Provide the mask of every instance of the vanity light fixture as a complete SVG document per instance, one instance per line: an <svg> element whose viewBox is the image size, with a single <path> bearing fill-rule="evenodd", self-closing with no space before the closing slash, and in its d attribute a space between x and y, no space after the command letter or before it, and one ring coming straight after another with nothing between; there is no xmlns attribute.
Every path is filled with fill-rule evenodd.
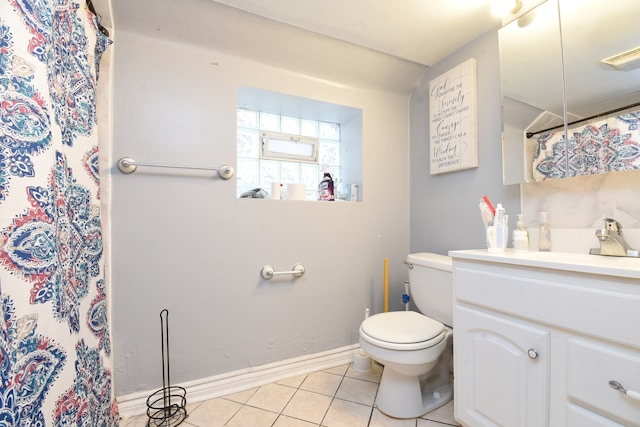
<svg viewBox="0 0 640 427"><path fill-rule="evenodd" d="M640 47L636 47L636 48L623 52L601 60L602 63L610 66L620 71L629 71L640 68Z"/></svg>
<svg viewBox="0 0 640 427"><path fill-rule="evenodd" d="M515 14L521 10L522 6L522 0L492 0L491 9L491 13L496 17L501 17L508 13Z"/></svg>

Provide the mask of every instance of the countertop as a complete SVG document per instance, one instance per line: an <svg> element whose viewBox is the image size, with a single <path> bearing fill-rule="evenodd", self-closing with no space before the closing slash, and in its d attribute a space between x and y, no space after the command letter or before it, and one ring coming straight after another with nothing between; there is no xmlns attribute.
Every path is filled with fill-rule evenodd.
<svg viewBox="0 0 640 427"><path fill-rule="evenodd" d="M453 250L448 253L454 260L458 259L471 260L550 269L628 278L633 279L640 279L640 258L617 257L572 253L531 251L518 254L511 249L507 249L501 253L490 253L486 250Z"/></svg>

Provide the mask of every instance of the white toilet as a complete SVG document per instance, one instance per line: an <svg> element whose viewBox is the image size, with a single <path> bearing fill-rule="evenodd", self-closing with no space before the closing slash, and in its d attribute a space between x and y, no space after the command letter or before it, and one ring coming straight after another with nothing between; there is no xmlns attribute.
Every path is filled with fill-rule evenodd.
<svg viewBox="0 0 640 427"><path fill-rule="evenodd" d="M453 355L452 334L453 315L452 262L450 257L428 253L408 254L409 275L411 299L423 314L412 311L387 312L370 316L361 323L359 343L363 351L384 366L383 372L375 404L380 411L393 418L414 418L419 417L449 402L453 396L453 388L450 382L450 364Z"/></svg>

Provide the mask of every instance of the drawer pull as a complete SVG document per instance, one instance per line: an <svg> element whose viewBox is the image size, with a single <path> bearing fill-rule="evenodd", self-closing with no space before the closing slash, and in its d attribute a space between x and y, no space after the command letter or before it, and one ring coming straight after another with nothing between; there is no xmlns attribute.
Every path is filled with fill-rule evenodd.
<svg viewBox="0 0 640 427"><path fill-rule="evenodd" d="M620 391L624 394L629 398L636 401L640 401L640 392L638 392L631 390L626 390L622 385L622 384L617 381L611 380L613 381L609 381L609 386L616 390Z"/></svg>
<svg viewBox="0 0 640 427"><path fill-rule="evenodd" d="M527 353L528 353L528 355L531 359L535 359L539 356L538 355L537 351L533 349L529 349Z"/></svg>

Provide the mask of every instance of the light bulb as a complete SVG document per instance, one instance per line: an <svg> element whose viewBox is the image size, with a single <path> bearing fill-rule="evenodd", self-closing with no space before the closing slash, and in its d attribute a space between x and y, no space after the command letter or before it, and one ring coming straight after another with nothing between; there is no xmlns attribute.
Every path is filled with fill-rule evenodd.
<svg viewBox="0 0 640 427"><path fill-rule="evenodd" d="M496 17L501 17L509 13L517 13L521 9L522 5L521 0L493 0L491 6L491 13Z"/></svg>

